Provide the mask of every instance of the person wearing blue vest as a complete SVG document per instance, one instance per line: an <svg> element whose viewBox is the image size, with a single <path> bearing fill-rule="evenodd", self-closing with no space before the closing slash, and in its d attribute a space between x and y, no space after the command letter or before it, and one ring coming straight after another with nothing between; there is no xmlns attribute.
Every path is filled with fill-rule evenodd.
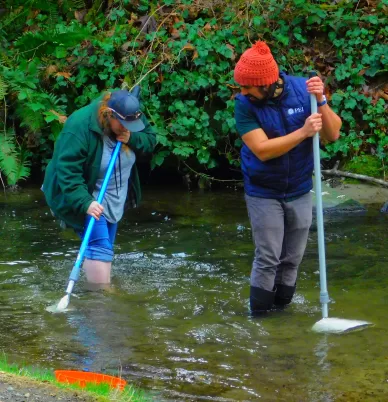
<svg viewBox="0 0 388 402"><path fill-rule="evenodd" d="M324 95L324 84L318 76L310 79L292 76L280 71L266 43L260 41L243 53L234 70L234 80L241 86L241 91L235 98L235 117L237 129L242 138L241 163L244 180L245 197L255 246L255 251L250 280L250 308L253 315L261 314L275 307L283 308L291 302L296 288L297 272L305 250L312 218L312 199L313 147L312 138L317 131L326 141L336 141L339 137L342 123L340 117L330 108ZM318 105L318 113L311 114L310 94L316 94Z"/></svg>

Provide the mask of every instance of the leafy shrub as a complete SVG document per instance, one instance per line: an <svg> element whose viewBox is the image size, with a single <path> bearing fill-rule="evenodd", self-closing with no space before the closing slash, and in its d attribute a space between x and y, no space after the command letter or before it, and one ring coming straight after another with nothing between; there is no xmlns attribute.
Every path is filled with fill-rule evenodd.
<svg viewBox="0 0 388 402"><path fill-rule="evenodd" d="M51 155L54 142L66 117L78 108L87 104L106 88L131 87L141 79L143 104L146 113L158 128L158 144L151 166L162 166L167 159L183 170L187 166L201 172L213 169L227 161L231 169L238 167L241 140L236 133L233 109L233 98L238 89L233 80L233 69L241 53L259 38L268 42L281 68L292 74L305 75L312 68L317 69L324 78L331 105L340 115L344 122L340 140L327 146L321 155L326 158L345 156L349 158L373 154L380 160L386 159L388 147L386 107L387 47L387 31L386 16L388 0L352 0L336 2L327 1L295 0L256 2L210 0L148 1L111 0L103 1L5 0L7 11L0 15L0 39L3 47L0 58L0 97L3 101L1 117L3 130L15 145L11 158L19 165L26 167L28 162L44 167ZM17 180L28 175L28 170L19 170ZM0 170L8 174L0 164ZM6 152L1 146L0 154Z"/></svg>

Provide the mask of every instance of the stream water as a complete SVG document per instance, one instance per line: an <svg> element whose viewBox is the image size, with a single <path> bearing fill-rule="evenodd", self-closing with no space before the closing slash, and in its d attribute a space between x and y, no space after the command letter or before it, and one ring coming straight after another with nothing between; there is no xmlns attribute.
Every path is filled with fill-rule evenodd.
<svg viewBox="0 0 388 402"><path fill-rule="evenodd" d="M283 312L272 313L262 319L251 318L248 313L249 277L253 251L252 239L243 196L240 192L223 192L191 193L175 189L145 189L144 202L139 210L127 212L118 232L112 285L110 291L88 292L83 278L76 285L68 313L53 314L46 311L47 306L57 303L63 295L80 243L72 231L61 231L52 218L39 190L27 189L17 194L0 195L0 348L13 362L53 369L84 369L118 375L146 390L158 401L388 401L387 318L388 217L373 209L364 214L329 215L325 222L329 293L333 301L330 305L329 316L370 321L376 325L366 330L339 336L316 334L310 329L320 318L317 236L313 225L300 271L296 296L293 304Z"/></svg>

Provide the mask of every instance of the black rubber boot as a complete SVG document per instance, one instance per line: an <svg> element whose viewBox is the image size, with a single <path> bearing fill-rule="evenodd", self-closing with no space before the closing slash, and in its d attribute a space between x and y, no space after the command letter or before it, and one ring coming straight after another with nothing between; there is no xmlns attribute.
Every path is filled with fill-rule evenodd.
<svg viewBox="0 0 388 402"><path fill-rule="evenodd" d="M250 304L251 314L256 316L265 314L269 310L272 308L274 300L275 295L275 291L269 291L262 289L258 287L250 286Z"/></svg>
<svg viewBox="0 0 388 402"><path fill-rule="evenodd" d="M274 299L274 304L278 307L284 307L289 304L291 303L294 294L296 289L296 286L289 286L276 284L276 291Z"/></svg>

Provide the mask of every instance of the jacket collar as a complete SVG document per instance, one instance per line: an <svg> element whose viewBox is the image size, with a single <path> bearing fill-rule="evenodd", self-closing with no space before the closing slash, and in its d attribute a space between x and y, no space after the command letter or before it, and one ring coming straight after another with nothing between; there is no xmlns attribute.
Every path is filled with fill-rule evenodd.
<svg viewBox="0 0 388 402"><path fill-rule="evenodd" d="M89 129L101 135L101 137L104 133L102 128L99 123L98 116L98 111L100 104L101 99L99 98L91 103L89 106L91 109L90 120L89 125Z"/></svg>

